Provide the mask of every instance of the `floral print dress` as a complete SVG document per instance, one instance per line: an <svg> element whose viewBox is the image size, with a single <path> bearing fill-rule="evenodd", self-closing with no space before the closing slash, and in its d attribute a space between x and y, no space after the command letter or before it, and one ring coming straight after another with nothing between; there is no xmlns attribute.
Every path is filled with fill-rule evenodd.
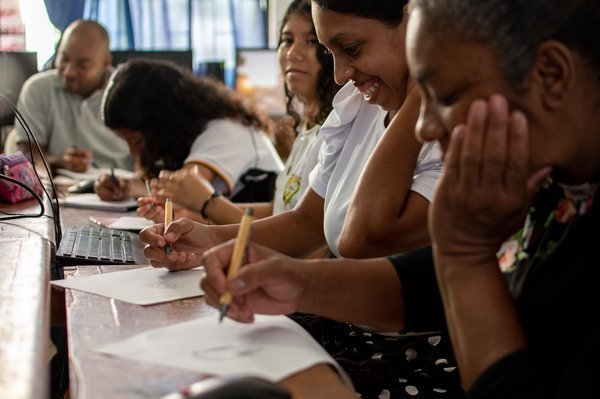
<svg viewBox="0 0 600 399"><path fill-rule="evenodd" d="M540 262L550 255L560 241L568 232L573 223L585 215L591 210L598 184L584 184L576 186L570 186L558 183L551 176L537 197L535 204L531 207L523 227L501 246L497 254L500 268L506 277L514 297L518 298L530 273L534 272Z"/></svg>

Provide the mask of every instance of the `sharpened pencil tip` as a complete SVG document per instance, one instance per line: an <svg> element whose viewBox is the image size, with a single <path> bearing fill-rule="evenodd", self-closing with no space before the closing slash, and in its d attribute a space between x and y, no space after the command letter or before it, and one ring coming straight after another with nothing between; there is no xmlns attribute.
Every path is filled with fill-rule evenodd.
<svg viewBox="0 0 600 399"><path fill-rule="evenodd" d="M221 323L224 318L226 314L228 309L228 305L226 304L221 304L220 308L218 309L220 310L219 323Z"/></svg>

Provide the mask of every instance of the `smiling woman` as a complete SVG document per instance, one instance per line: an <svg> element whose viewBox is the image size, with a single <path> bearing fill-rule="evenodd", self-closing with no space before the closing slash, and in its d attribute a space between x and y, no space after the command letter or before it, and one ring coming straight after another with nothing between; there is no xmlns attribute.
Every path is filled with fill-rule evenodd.
<svg viewBox="0 0 600 399"><path fill-rule="evenodd" d="M317 30L318 37L333 55L335 60L335 78L337 83L341 85L351 81L367 102L381 106L384 110L392 111L392 117L406 99L408 71L404 57L404 38L407 19L401 11L407 1L383 1L389 4L376 7L365 6L355 1L343 2L314 0L313 17ZM399 10L390 14L382 12L387 7Z"/></svg>

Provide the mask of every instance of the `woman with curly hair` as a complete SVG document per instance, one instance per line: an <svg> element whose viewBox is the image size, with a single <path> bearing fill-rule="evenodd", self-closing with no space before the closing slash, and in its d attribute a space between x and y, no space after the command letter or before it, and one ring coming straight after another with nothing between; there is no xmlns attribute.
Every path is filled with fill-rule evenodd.
<svg viewBox="0 0 600 399"><path fill-rule="evenodd" d="M197 79L191 73L169 62L134 59L119 66L109 81L103 101L102 111L105 124L128 143L131 154L139 157L138 162L146 178L157 177L161 170L176 170L194 168L197 173L226 195L235 195L243 186L240 177L251 168L277 173L284 167L268 137L264 134L266 123L233 92L218 82L208 79ZM117 199L127 195L145 195L127 179L119 179L114 185L109 176L101 176L96 183L96 192L104 199ZM181 198L172 198L176 203Z"/></svg>

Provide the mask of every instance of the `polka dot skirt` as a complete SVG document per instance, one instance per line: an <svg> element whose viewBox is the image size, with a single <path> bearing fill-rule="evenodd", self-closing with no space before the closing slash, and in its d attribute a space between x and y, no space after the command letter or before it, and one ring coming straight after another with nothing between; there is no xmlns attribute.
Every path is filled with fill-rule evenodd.
<svg viewBox="0 0 600 399"><path fill-rule="evenodd" d="M446 399L465 398L465 394L461 387L448 335L444 333L439 333L427 335L392 337L366 331L352 324L342 323L311 315L296 314L291 317L306 329L338 362L350 376L361 399L394 399L399 398L422 399Z"/></svg>

